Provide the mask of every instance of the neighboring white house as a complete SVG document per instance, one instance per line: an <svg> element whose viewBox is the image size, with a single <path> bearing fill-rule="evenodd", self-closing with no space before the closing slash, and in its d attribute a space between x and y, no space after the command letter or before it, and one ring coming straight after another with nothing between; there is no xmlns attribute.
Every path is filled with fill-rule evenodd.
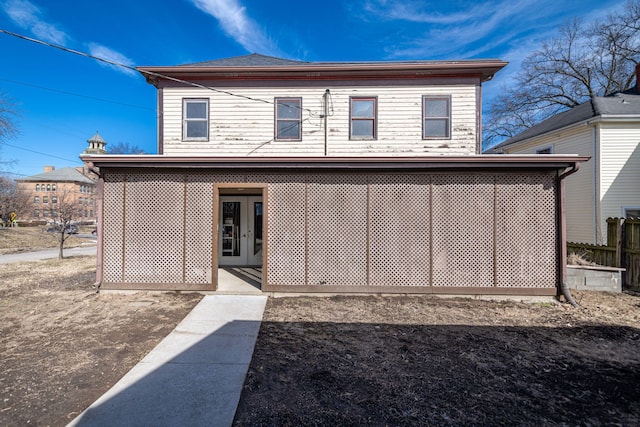
<svg viewBox="0 0 640 427"><path fill-rule="evenodd" d="M216 290L218 267L247 266L262 268L261 288L268 291L319 292L405 292L477 294L554 295L563 278L563 235L558 228L561 180L587 158L575 156L486 156L480 155L482 84L507 64L498 60L367 62L342 63L289 61L257 54L181 66L141 67L137 68L158 91L158 155L85 155L81 156L100 176L101 213L98 252L98 283L106 289L143 289Z"/></svg>
<svg viewBox="0 0 640 427"><path fill-rule="evenodd" d="M516 136L505 141L489 150L488 153L522 154L578 154L591 157L590 161L582 164L579 171L566 179L566 205L567 241L596 244L606 243L606 218L613 217L640 217L640 96L635 89L627 93L620 93L605 97L597 97L576 107L552 117Z"/></svg>

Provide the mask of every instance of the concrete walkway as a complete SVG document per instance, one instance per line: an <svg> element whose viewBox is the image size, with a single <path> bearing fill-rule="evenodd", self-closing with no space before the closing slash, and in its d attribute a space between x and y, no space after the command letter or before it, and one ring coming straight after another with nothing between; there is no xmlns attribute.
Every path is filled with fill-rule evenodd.
<svg viewBox="0 0 640 427"><path fill-rule="evenodd" d="M231 426L234 417L257 337L267 297L254 295L206 295L187 317L154 349L104 395L73 421L68 426Z"/></svg>
<svg viewBox="0 0 640 427"><path fill-rule="evenodd" d="M18 262L25 262L56 258L58 258L59 248L53 248L38 251L17 253L11 254L0 255L0 264L6 264ZM96 244L91 244L89 245L64 249L64 257L87 255L96 255Z"/></svg>

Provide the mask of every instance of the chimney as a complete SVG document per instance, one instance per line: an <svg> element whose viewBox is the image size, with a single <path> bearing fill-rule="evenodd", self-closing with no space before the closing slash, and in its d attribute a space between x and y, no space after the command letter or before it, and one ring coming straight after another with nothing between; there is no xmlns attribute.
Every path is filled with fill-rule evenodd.
<svg viewBox="0 0 640 427"><path fill-rule="evenodd" d="M46 173L51 172L55 170L55 167L53 166L44 166L44 172Z"/></svg>

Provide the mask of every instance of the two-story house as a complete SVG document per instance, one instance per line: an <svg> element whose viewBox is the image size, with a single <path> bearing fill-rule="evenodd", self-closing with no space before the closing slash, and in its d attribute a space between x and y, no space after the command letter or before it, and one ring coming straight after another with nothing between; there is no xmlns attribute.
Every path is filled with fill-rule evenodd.
<svg viewBox="0 0 640 427"><path fill-rule="evenodd" d="M591 157L591 161L581 167L579 172L567 179L566 215L567 219L567 237L568 241L596 244L606 243L607 217L640 217L640 91L637 82L636 87L627 92L604 97L596 97L571 109L558 114L503 142L489 151L493 153L518 154L563 154L574 153ZM640 75L640 64L636 70L636 81Z"/></svg>
<svg viewBox="0 0 640 427"><path fill-rule="evenodd" d="M563 276L561 180L586 158L574 156L480 156L482 84L507 64L498 60L373 62L342 63L293 61L253 55L187 65L137 68L158 91L158 155L130 156L81 156L100 176L98 284L104 288L216 290L219 267L236 265L261 267L262 290L305 292L401 292L554 295Z"/></svg>

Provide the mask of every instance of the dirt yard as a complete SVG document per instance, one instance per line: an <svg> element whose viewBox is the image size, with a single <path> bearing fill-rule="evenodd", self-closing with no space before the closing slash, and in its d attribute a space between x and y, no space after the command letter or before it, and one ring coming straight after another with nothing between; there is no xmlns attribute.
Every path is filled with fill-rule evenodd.
<svg viewBox="0 0 640 427"><path fill-rule="evenodd" d="M565 304L498 302L465 299L441 299L429 296L366 296L270 298L236 416L237 426L371 425L640 425L640 297L628 294L573 293L582 306L578 311ZM0 426L63 426L107 390L175 327L201 298L198 294L96 294L91 287L95 277L95 257L73 258L0 266Z"/></svg>
<svg viewBox="0 0 640 427"><path fill-rule="evenodd" d="M235 420L236 426L367 425L379 426L432 425L600 425L635 426L640 423L640 298L628 294L574 293L583 308L576 310L566 305L542 303L493 302L467 299L443 299L425 296L302 298L269 299L267 308Z"/></svg>
<svg viewBox="0 0 640 427"><path fill-rule="evenodd" d="M196 294L148 294L144 293L121 295L96 294L91 287L95 280L95 257L72 257L61 261L55 260L18 264L0 265L0 426L64 426L106 391L175 327L202 297Z"/></svg>

